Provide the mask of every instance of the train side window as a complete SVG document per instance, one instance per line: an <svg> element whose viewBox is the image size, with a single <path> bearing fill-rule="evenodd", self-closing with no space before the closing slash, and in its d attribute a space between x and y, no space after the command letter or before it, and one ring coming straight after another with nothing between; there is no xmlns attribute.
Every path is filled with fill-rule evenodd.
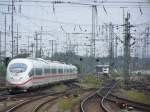
<svg viewBox="0 0 150 112"><path fill-rule="evenodd" d="M42 69L40 68L36 68L35 73L36 71L36 75L42 75Z"/></svg>
<svg viewBox="0 0 150 112"><path fill-rule="evenodd" d="M74 72L76 71L74 67L73 71L74 69L73 73L76 73Z"/></svg>
<svg viewBox="0 0 150 112"><path fill-rule="evenodd" d="M62 73L64 74L65 73L65 69L63 67L62 69Z"/></svg>
<svg viewBox="0 0 150 112"><path fill-rule="evenodd" d="M50 73L52 73L52 68L48 68L50 69Z"/></svg>
<svg viewBox="0 0 150 112"><path fill-rule="evenodd" d="M45 68L44 71L45 74L49 74L50 73L50 69L49 68Z"/></svg>
<svg viewBox="0 0 150 112"><path fill-rule="evenodd" d="M34 69L31 69L30 73L29 71L29 77L35 76L34 75Z"/></svg>
<svg viewBox="0 0 150 112"><path fill-rule="evenodd" d="M63 69L58 69L58 73L63 73Z"/></svg>
<svg viewBox="0 0 150 112"><path fill-rule="evenodd" d="M71 73L73 73L73 69L71 69Z"/></svg>
<svg viewBox="0 0 150 112"><path fill-rule="evenodd" d="M74 73L74 69L72 69L72 73Z"/></svg>
<svg viewBox="0 0 150 112"><path fill-rule="evenodd" d="M49 69L49 73L52 73L52 71L50 67Z"/></svg>
<svg viewBox="0 0 150 112"><path fill-rule="evenodd" d="M77 73L77 69L75 69L75 73Z"/></svg>
<svg viewBox="0 0 150 112"><path fill-rule="evenodd" d="M70 73L72 73L72 69L70 67Z"/></svg>
<svg viewBox="0 0 150 112"><path fill-rule="evenodd" d="M67 71L65 67L64 69L64 73L67 73Z"/></svg>
<svg viewBox="0 0 150 112"><path fill-rule="evenodd" d="M67 71L65 67L64 69L64 73L67 73Z"/></svg>
<svg viewBox="0 0 150 112"><path fill-rule="evenodd" d="M52 73L56 73L56 69L54 68L52 68Z"/></svg>
<svg viewBox="0 0 150 112"><path fill-rule="evenodd" d="M71 70L67 69L67 73L71 72L69 71Z"/></svg>
<svg viewBox="0 0 150 112"><path fill-rule="evenodd" d="M75 73L77 73L77 69L75 69Z"/></svg>
<svg viewBox="0 0 150 112"><path fill-rule="evenodd" d="M71 73L71 69L69 67L69 73Z"/></svg>

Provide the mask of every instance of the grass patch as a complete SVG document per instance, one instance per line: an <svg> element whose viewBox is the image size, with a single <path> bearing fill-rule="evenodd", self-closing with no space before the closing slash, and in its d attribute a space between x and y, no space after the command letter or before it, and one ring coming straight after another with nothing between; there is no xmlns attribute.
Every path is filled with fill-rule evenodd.
<svg viewBox="0 0 150 112"><path fill-rule="evenodd" d="M118 80L116 87L118 89L125 87L124 86L124 82L122 80Z"/></svg>
<svg viewBox="0 0 150 112"><path fill-rule="evenodd" d="M131 91L127 91L127 95L129 99L136 101L145 103L146 104L150 104L150 96L145 95L143 92L140 92L136 90L129 90Z"/></svg>
<svg viewBox="0 0 150 112"><path fill-rule="evenodd" d="M72 108L74 103L73 98L60 98L58 101L58 107L61 111L62 109L62 112L63 112Z"/></svg>
<svg viewBox="0 0 150 112"><path fill-rule="evenodd" d="M64 84L62 82L61 84L55 87L54 89L58 92L60 92L65 91L65 87L66 88Z"/></svg>
<svg viewBox="0 0 150 112"><path fill-rule="evenodd" d="M98 80L95 76L96 75L87 75L83 77L81 81L82 84L87 84L92 86L95 87L98 85L102 84L102 80Z"/></svg>

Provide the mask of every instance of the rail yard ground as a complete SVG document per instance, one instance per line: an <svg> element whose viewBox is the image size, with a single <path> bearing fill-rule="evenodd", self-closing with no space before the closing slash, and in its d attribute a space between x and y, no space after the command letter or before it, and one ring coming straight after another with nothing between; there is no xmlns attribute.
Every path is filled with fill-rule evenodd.
<svg viewBox="0 0 150 112"><path fill-rule="evenodd" d="M84 95L89 93L90 91L94 91L92 90L80 90L77 88L78 89L74 91L73 88L75 88L74 86L68 87L64 85L61 84L56 86L51 90L47 90L42 93L39 92L39 94L31 93L34 95L32 96L26 96L26 93L24 93L24 96L20 97L17 96L20 94L13 96L9 96L11 97L7 99L9 100L5 100L1 101L0 106L1 112L8 111L12 111L14 110L9 110L10 107L10 109L16 105L18 105L29 100L39 98L37 97L41 97L46 94L51 94L46 97L41 98L34 101L29 101L29 103L28 102L24 104L23 108L22 106L23 109L26 104L26 108L29 104L30 105L24 112L30 111L39 105L46 101L48 102L43 105L41 110L49 110L51 112L57 112L63 110L68 110L72 108L75 103L76 102L80 100L80 97ZM51 99L55 98L56 96L56 99L51 101ZM34 105L35 105L33 108L30 103L31 102L33 106ZM57 94L59 95L59 93L61 94L60 96L57 96ZM47 101L48 99L50 101ZM62 88L63 86L63 90ZM20 108L19 110L21 110ZM7 110L4 110L5 109Z"/></svg>
<svg viewBox="0 0 150 112"><path fill-rule="evenodd" d="M125 89L121 88L120 83L116 84L115 88L109 90L110 87L106 87L106 89L102 89L111 81L107 80L97 80L95 76L93 75L87 75L78 82L73 82L68 85L69 84L66 85L62 83L55 85L50 88L44 89L43 92L39 91L31 93L23 93L12 95L8 95L1 93L1 98L3 94L3 96L7 97L5 99L1 99L0 104L0 112L8 111L6 112L19 111L24 109L25 107L24 112L30 112L28 111L35 112L81 112L81 104L83 100L88 99L83 112L103 112L105 107L108 112L129 112L127 111L134 112L149 112L149 107L146 106L149 105L149 100L145 100L149 98L149 94L146 94L148 90L136 90L132 85L132 88ZM13 110L10 109L18 105L22 106L20 107L16 107L18 108ZM126 99L126 100L122 100L116 99L117 97ZM137 102L141 103L142 107L135 103ZM130 103L130 101L126 101L130 100L135 102ZM103 104L99 103L103 100ZM70 90L74 88L77 90ZM113 97L109 94L115 95ZM104 107L100 106L104 105Z"/></svg>

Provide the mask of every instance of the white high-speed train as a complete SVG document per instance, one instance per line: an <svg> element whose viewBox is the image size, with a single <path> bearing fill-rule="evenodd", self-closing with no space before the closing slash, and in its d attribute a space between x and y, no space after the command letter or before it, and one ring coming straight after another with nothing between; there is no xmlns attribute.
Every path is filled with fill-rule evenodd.
<svg viewBox="0 0 150 112"><path fill-rule="evenodd" d="M38 58L38 59L20 58L16 59L14 59L8 64L7 71L6 79L7 81L7 85L10 89L11 92L14 89L20 89L24 91L28 90L28 89L40 86L51 83L55 83L61 81L74 80L78 78L78 74L77 69L74 65L57 62L49 61Z"/></svg>

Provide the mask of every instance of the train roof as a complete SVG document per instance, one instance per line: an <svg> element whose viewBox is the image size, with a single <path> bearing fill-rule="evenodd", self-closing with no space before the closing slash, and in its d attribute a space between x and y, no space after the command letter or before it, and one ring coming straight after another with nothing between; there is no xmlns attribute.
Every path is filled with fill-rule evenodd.
<svg viewBox="0 0 150 112"><path fill-rule="evenodd" d="M52 64L54 66L60 66L60 67L64 66L68 68L72 67L70 68L75 68L77 67L71 64L67 64L63 62L55 61L49 60L45 60L41 58L17 58L12 60L13 61L18 60L22 60L32 62L36 62L34 63L38 62L42 62L42 64L47 64L51 65Z"/></svg>

